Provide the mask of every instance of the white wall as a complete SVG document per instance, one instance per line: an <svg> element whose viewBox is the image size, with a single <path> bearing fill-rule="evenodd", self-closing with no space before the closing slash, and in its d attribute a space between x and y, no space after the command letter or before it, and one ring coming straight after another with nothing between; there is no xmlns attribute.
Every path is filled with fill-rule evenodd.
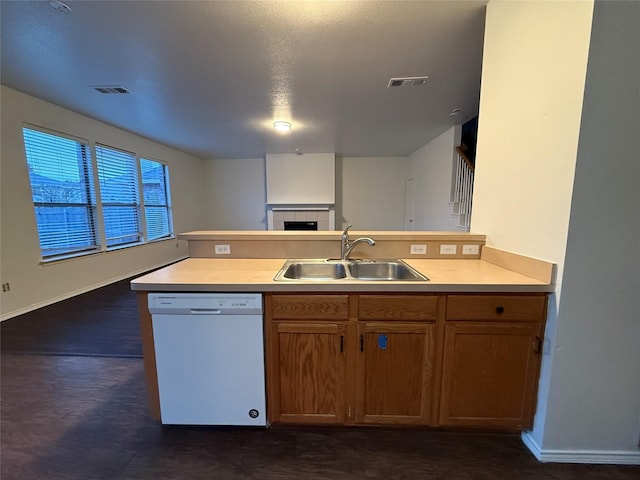
<svg viewBox="0 0 640 480"><path fill-rule="evenodd" d="M593 2L515 2L491 1L487 5L473 205L471 231L486 234L488 245L553 262L558 265L557 294L551 296L545 335L545 345L540 378L537 408L532 438L538 445L542 442L549 390L552 346L554 342L557 316L557 298L560 294L579 130Z"/></svg>
<svg viewBox="0 0 640 480"><path fill-rule="evenodd" d="M336 162L336 223L338 229L349 223L353 224L353 229L388 230L403 230L404 194L404 186L407 176L407 157L375 157L341 158L337 157ZM266 230L266 207L265 158L258 159L213 159L204 161L205 201L207 212L204 228L223 230Z"/></svg>
<svg viewBox="0 0 640 480"><path fill-rule="evenodd" d="M337 189L338 193L336 213L336 228L340 229L349 224L353 224L353 230L403 230L404 202L404 192L408 171L407 157L346 157L337 160Z"/></svg>
<svg viewBox="0 0 640 480"><path fill-rule="evenodd" d="M204 161L205 205L206 215L204 228L218 230L266 230L266 213L265 204L266 200L265 161L264 157L254 159L222 159L208 160Z"/></svg>
<svg viewBox="0 0 640 480"><path fill-rule="evenodd" d="M486 233L490 245L558 263L558 288L551 300L534 430L523 436L529 447L543 460L625 463L639 462L640 398L638 309L637 294L638 195L636 191L638 138L638 64L627 60L637 57L638 3L597 2L595 13L593 2L512 2L490 1L487 8L472 231ZM619 248L614 252L604 251L609 244ZM590 40L592 52L587 73Z"/></svg>
<svg viewBox="0 0 640 480"><path fill-rule="evenodd" d="M593 2L516 2L490 1L487 8L474 193L471 230L488 234L488 244L563 264L577 147Z"/></svg>
<svg viewBox="0 0 640 480"><path fill-rule="evenodd" d="M409 177L416 178L416 187L414 229L419 230L432 230L451 231L457 229L458 217L453 215L452 205L450 201L453 165L456 156L455 147L460 146L461 132L461 126L454 126L409 156Z"/></svg>
<svg viewBox="0 0 640 480"><path fill-rule="evenodd" d="M303 204L331 205L335 203L336 174L335 169L335 153L304 153L294 154L266 154L266 191L267 203L284 205Z"/></svg>
<svg viewBox="0 0 640 480"><path fill-rule="evenodd" d="M552 296L549 310L534 429L531 438L540 446L542 442L549 389L551 364L557 317L557 298L560 294L579 130L593 2L512 2L490 1L487 7L474 192L471 231L487 234L487 245L554 262L558 265L557 294Z"/></svg>
<svg viewBox="0 0 640 480"><path fill-rule="evenodd" d="M2 293L1 311L3 320L15 315L170 262L187 254L186 243L171 240L42 265L22 136L22 127L25 122L138 153L149 158L166 162L169 166L175 232L200 228L203 219L201 161L195 158L144 138L2 86L0 92L2 102L1 117L1 224L0 247L1 267L0 274L3 283L10 282L11 291Z"/></svg>
<svg viewBox="0 0 640 480"><path fill-rule="evenodd" d="M563 278L563 288L558 311L558 320L542 449L549 457L568 448L589 455L603 451L621 464L628 460L640 463L640 304L640 188L639 136L640 116L640 64L638 60L640 13L640 2L595 2L589 56Z"/></svg>

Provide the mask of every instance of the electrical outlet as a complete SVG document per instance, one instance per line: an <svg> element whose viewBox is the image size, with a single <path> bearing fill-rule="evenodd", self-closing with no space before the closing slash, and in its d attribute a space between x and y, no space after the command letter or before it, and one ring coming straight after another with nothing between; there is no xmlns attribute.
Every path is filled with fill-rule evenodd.
<svg viewBox="0 0 640 480"><path fill-rule="evenodd" d="M455 245L442 244L441 246L440 244L440 254L443 255L455 255L457 251L457 246Z"/></svg>
<svg viewBox="0 0 640 480"><path fill-rule="evenodd" d="M8 283L3 283L2 286L2 290L3 292L7 292L10 291L10 284Z"/></svg>
<svg viewBox="0 0 640 480"><path fill-rule="evenodd" d="M462 254L465 255L475 255L479 254L479 245L463 245Z"/></svg>
<svg viewBox="0 0 640 480"><path fill-rule="evenodd" d="M225 244L217 245L216 243L215 248L215 254L230 254L231 252L230 246L229 244Z"/></svg>
<svg viewBox="0 0 640 480"><path fill-rule="evenodd" d="M412 244L410 247L410 254L426 254L427 246L423 244Z"/></svg>

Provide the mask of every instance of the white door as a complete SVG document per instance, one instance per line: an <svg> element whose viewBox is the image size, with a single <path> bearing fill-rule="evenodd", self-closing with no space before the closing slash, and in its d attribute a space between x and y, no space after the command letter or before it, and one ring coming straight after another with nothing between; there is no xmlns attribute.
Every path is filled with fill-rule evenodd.
<svg viewBox="0 0 640 480"><path fill-rule="evenodd" d="M414 230L415 218L415 190L416 188L415 183L415 178L411 178L406 181L405 188L405 197L404 220L404 231L410 231Z"/></svg>

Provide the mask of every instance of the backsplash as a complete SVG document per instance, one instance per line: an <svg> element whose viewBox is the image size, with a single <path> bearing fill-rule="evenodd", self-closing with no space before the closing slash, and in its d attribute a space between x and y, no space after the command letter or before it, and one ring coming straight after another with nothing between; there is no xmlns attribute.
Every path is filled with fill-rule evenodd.
<svg viewBox="0 0 640 480"><path fill-rule="evenodd" d="M195 258L339 258L341 249L341 231L325 231L198 231L179 234L179 239L189 241L189 256ZM372 247L365 245L357 246L350 258L382 258L471 260L480 258L482 248L486 240L485 235L453 232L430 232L354 231L352 237L369 236L375 239L376 245ZM222 251L216 252L216 247L225 247Z"/></svg>

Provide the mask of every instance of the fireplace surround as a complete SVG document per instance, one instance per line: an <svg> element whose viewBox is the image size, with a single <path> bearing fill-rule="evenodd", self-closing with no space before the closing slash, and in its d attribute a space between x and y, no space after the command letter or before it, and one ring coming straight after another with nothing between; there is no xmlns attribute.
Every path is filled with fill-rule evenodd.
<svg viewBox="0 0 640 480"><path fill-rule="evenodd" d="M317 226L317 230L335 230L335 210L333 206L312 206L290 205L288 206L267 206L267 230L311 230L311 228L301 228L305 225L297 224L298 228L285 228L285 222L303 222L307 224L310 222L315 222ZM295 224L289 224L290 227L295 227Z"/></svg>

